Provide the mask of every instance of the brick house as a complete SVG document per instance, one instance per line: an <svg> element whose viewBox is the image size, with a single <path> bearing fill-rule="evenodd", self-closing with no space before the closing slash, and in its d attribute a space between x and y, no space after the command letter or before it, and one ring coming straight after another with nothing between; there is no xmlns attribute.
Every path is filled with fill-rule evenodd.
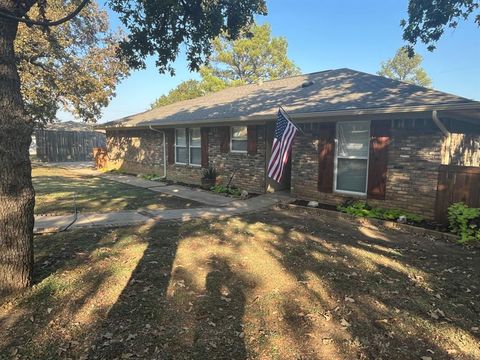
<svg viewBox="0 0 480 360"><path fill-rule="evenodd" d="M179 102L120 119L103 125L107 135L108 167L132 173L155 173L173 181L200 184L202 169L210 164L215 166L226 182L234 172L232 184L253 193L263 193L267 191L288 190L297 198L337 204L349 198L365 198L379 206L400 208L421 214L429 219L433 217L437 189L438 169L441 164L480 166L480 102L382 77L348 69L337 69L227 89L195 99ZM281 184L274 183L266 175L278 105L283 106L293 120L302 130L295 139L288 169Z"/></svg>

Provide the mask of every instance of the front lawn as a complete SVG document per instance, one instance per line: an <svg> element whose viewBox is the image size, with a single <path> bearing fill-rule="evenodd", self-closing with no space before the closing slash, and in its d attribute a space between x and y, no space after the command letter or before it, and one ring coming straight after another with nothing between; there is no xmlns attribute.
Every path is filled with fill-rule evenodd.
<svg viewBox="0 0 480 360"><path fill-rule="evenodd" d="M21 296L5 298L0 306L0 358L66 359L340 359L480 359L480 254L457 245L389 230L367 227L341 220L325 220L302 211L279 210L241 216L221 221L195 221L126 228L80 230L35 238L36 255L35 286Z"/></svg>
<svg viewBox="0 0 480 360"><path fill-rule="evenodd" d="M36 193L36 201L35 214L53 214L58 215L74 213L74 195L78 211L85 212L104 212L143 209L159 210L198 207L202 205L194 201L187 200L141 188L108 180L91 174L83 174L66 169L55 167L45 167L37 166L32 169L33 182Z"/></svg>

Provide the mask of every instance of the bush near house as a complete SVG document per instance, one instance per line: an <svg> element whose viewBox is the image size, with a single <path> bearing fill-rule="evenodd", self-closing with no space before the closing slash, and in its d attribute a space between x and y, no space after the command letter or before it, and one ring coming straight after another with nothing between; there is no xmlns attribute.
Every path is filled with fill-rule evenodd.
<svg viewBox="0 0 480 360"><path fill-rule="evenodd" d="M235 187L231 187L223 185L216 185L211 188L211 191L219 194L232 195L230 196L240 197L241 195L241 190Z"/></svg>
<svg viewBox="0 0 480 360"><path fill-rule="evenodd" d="M469 208L466 204L459 202L451 205L448 209L448 213L449 227L452 232L460 236L460 243L467 243L476 241L480 241L480 208Z"/></svg>
<svg viewBox="0 0 480 360"><path fill-rule="evenodd" d="M423 217L416 214L410 213L403 210L392 208L393 209L388 209L376 207L373 207L364 201L350 201L338 206L336 210L346 213L357 216L364 217L395 221L404 215L408 223L419 223L423 221Z"/></svg>

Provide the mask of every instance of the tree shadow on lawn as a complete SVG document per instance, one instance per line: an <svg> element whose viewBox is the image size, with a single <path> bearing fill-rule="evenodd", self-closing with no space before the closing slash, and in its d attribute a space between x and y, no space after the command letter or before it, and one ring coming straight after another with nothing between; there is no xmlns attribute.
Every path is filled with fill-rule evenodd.
<svg viewBox="0 0 480 360"><path fill-rule="evenodd" d="M246 351L242 320L244 313L246 293L254 284L230 268L229 259L222 256L205 254L208 258L202 262L201 276L188 270L188 264L176 258L179 243L179 239L165 238L161 237L161 224L149 231L150 238L148 247L125 288L103 323L90 353L90 357L105 359L116 358L145 357L159 359L246 359ZM199 225L187 226L193 232Z"/></svg>
<svg viewBox="0 0 480 360"><path fill-rule="evenodd" d="M479 324L479 255L456 245L392 231L369 228L345 221L330 222L307 213L288 211L272 211L231 218L223 221L193 221L181 224L163 223L135 228L84 230L43 238L37 249L36 285L29 293L7 302L0 309L0 327L5 330L0 341L0 355L17 353L27 358L52 359L66 357L100 359L127 358L180 359L289 359L408 359L430 356L435 359L476 359L480 353L478 332L472 330Z"/></svg>
<svg viewBox="0 0 480 360"><path fill-rule="evenodd" d="M103 255L108 251L112 257L131 241L116 243L117 239L111 229L97 235L97 231L84 230L71 233L64 233L36 238L35 247L37 253L34 280L35 284L28 290L21 294L13 294L5 298L0 310L0 327L3 333L0 339L0 359L44 359L65 358L72 347L76 347L80 353L81 339L92 325L90 320L104 316L113 289L108 286L114 279L119 280L115 267L108 263L108 256ZM104 299L100 297L104 293Z"/></svg>
<svg viewBox="0 0 480 360"><path fill-rule="evenodd" d="M308 290L337 321L346 320L345 327L355 340L365 357L379 359L409 359L430 356L436 359L475 359L480 355L478 331L471 331L480 323L479 280L477 275L480 271L478 251L470 252L457 245L413 235L370 229L339 220L329 226L328 221L313 217L306 213L284 213L275 216L275 225L284 228L284 236L277 238L272 244L271 254L301 283L306 283ZM345 354L351 350L348 341L333 340ZM322 280L322 287L315 289L311 285L314 278ZM294 222L298 224L289 228L282 225ZM255 219L269 222L269 217Z"/></svg>

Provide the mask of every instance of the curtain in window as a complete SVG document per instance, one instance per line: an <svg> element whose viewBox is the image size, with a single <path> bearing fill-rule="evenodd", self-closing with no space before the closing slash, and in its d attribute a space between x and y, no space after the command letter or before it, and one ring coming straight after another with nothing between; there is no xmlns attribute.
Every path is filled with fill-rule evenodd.
<svg viewBox="0 0 480 360"><path fill-rule="evenodd" d="M339 122L337 126L337 166L336 189L340 191L345 191L366 194L367 176L367 169L369 150L369 122Z"/></svg>

